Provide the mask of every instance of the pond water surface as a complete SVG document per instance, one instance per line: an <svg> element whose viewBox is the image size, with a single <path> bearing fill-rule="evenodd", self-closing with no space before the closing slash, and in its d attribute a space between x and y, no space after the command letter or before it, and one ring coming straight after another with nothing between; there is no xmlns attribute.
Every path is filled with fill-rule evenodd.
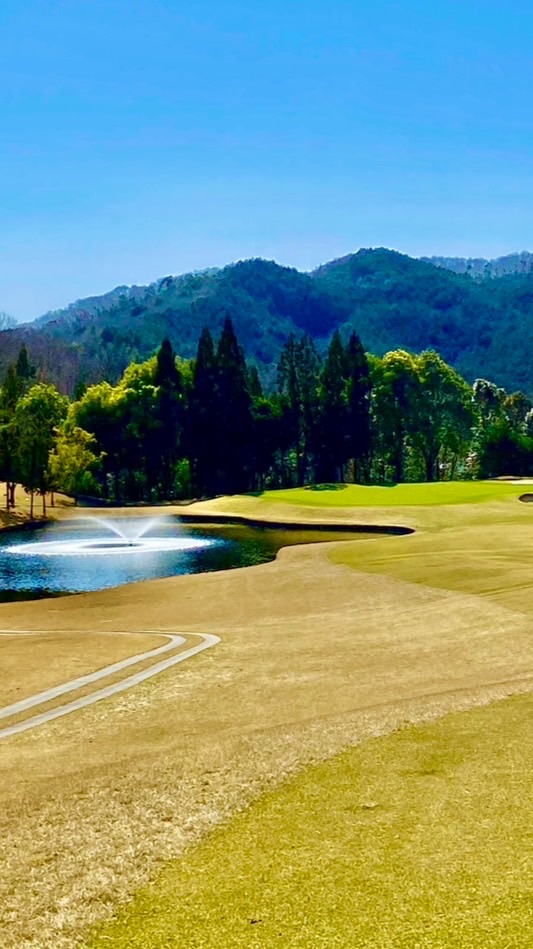
<svg viewBox="0 0 533 949"><path fill-rule="evenodd" d="M52 524L36 530L22 530L0 534L0 601L28 599L97 590L153 578L230 569L264 563L273 560L281 546L337 540L362 540L376 535L362 532L351 532L280 529L234 525L182 524L178 518L169 516L151 520L148 530L146 517L113 518L109 521L119 533L92 517Z"/></svg>

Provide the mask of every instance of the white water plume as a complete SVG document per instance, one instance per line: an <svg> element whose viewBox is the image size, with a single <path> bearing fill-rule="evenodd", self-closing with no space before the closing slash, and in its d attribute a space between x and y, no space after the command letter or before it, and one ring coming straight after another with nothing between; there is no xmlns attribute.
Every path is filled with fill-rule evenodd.
<svg viewBox="0 0 533 949"><path fill-rule="evenodd" d="M204 548L217 542L210 539L188 537L180 533L175 520L171 522L172 533L169 533L169 524L162 518L104 518L93 515L77 519L76 526L87 525L89 535L65 540L48 540L14 545L9 548L10 553L29 556L46 556L99 555L128 554L135 555L171 551L189 551ZM159 536L146 537L145 535L158 530ZM99 528L98 535L94 531L95 527Z"/></svg>

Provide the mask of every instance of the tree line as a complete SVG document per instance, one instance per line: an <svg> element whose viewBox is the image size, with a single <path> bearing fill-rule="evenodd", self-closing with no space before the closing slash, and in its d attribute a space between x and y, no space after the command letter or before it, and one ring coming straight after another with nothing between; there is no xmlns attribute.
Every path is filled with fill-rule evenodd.
<svg viewBox="0 0 533 949"><path fill-rule="evenodd" d="M416 355L398 349L379 358L366 353L355 331L344 340L337 330L323 356L308 335L290 336L281 351L275 387L265 393L256 367L248 364L228 316L217 341L206 328L202 331L194 360L177 357L167 339L154 356L142 363L131 363L116 386L104 381L78 391L71 401L53 386L37 379L24 346L6 374L0 392L0 479L6 482L6 507L14 506L17 483L32 496L41 495L45 514L46 494L58 490L77 497L90 496L117 503L177 499L259 491L269 488L350 481L381 483L485 477L529 473L533 466L533 403L522 393L509 394L485 379L470 385L433 350Z"/></svg>

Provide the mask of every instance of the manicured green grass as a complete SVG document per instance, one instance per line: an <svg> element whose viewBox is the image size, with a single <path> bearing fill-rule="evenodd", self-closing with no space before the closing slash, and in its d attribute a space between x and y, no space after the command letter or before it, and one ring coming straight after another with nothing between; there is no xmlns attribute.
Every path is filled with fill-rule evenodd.
<svg viewBox="0 0 533 949"><path fill-rule="evenodd" d="M533 929L532 858L533 801L531 783L533 697L523 695L480 709L448 716L432 724L406 728L387 737L371 741L325 763L306 769L300 776L261 799L174 864L89 943L91 949L177 949L250 947L342 947L360 949L523 949L530 944Z"/></svg>
<svg viewBox="0 0 533 949"><path fill-rule="evenodd" d="M520 487L507 482L487 481L453 481L449 482L399 484L391 486L383 486L351 484L326 487L318 486L268 491L261 495L261 500L290 503L295 505L332 506L346 507L355 506L392 506L443 505L477 503L519 495Z"/></svg>

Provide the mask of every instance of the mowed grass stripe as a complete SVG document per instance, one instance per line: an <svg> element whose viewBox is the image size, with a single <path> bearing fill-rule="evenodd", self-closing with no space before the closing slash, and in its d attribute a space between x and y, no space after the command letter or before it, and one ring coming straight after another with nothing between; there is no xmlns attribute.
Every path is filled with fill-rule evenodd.
<svg viewBox="0 0 533 949"><path fill-rule="evenodd" d="M532 859L533 799L531 795L533 748L531 729L533 697L529 694L447 717L429 725L408 727L385 738L370 741L320 765L309 767L297 778L261 799L169 868L125 910L86 944L91 949L163 949L205 947L332 947L390 949L485 949L489 946L522 949L530 944L533 924Z"/></svg>

